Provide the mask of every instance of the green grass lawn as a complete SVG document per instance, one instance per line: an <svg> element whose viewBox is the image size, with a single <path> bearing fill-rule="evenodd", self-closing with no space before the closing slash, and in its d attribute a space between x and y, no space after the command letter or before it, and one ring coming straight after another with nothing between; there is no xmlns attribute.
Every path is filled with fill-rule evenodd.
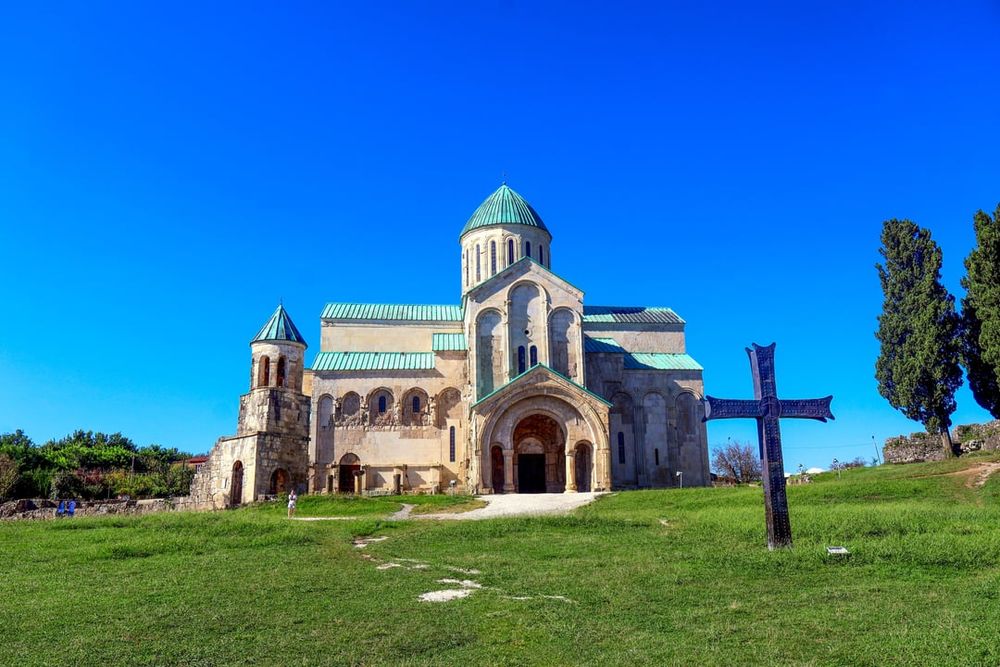
<svg viewBox="0 0 1000 667"><path fill-rule="evenodd" d="M1000 665L1000 474L981 488L966 488L965 478L947 474L993 458L972 457L960 461L860 470L818 477L813 484L788 489L795 548L773 553L765 549L761 489L741 488L625 492L606 497L570 516L467 522L384 522L380 518L399 508L399 499L300 498L300 513L366 517L355 521L289 522L280 504L216 513L0 524L0 663L7 665L82 665L543 664L689 664ZM441 603L420 602L420 594L458 585L436 583L441 578L470 579L483 586L465 598ZM360 550L351 539L364 534L389 538ZM825 546L837 544L851 549L847 559L826 557ZM463 499L418 497L420 503L451 505Z"/></svg>

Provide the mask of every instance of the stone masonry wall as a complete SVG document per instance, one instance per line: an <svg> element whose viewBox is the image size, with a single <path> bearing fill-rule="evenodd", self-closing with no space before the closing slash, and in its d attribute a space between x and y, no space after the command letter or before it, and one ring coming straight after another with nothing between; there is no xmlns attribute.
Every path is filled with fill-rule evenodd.
<svg viewBox="0 0 1000 667"><path fill-rule="evenodd" d="M897 464L943 460L945 456L939 435L919 432L906 436L902 435L887 439L883 448L884 462ZM954 429L952 437L959 442L962 454L978 451L1000 451L1000 421L993 421L985 424L961 425Z"/></svg>

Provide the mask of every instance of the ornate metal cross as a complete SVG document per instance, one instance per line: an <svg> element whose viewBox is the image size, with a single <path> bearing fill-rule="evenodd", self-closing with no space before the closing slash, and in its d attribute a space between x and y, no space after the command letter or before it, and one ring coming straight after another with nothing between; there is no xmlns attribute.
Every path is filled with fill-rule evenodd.
<svg viewBox="0 0 1000 667"><path fill-rule="evenodd" d="M769 549L790 546L792 541L787 502L779 423L780 418L816 419L823 422L834 417L830 409L832 396L819 399L791 400L781 400L777 399L774 365L775 343L768 346L760 346L756 344L746 350L750 359L754 385L754 400L742 400L722 399L706 396L706 415L704 420L736 418L753 418L757 420L761 457L766 519Z"/></svg>

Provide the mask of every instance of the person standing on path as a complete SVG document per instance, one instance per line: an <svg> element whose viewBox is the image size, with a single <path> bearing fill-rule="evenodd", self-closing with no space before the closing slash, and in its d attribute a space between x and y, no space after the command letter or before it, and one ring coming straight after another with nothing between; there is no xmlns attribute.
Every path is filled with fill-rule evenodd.
<svg viewBox="0 0 1000 667"><path fill-rule="evenodd" d="M288 518L292 518L295 512L296 507L297 496L293 488L289 493L288 498Z"/></svg>

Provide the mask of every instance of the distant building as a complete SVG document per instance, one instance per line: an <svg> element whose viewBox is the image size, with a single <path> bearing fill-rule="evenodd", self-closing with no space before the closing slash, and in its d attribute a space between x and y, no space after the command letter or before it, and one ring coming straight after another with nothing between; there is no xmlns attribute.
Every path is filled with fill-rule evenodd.
<svg viewBox="0 0 1000 667"><path fill-rule="evenodd" d="M459 234L461 303L453 305L326 304L320 319L320 350L305 370L306 343L281 305L251 343L251 390L241 398L237 435L219 439L192 485L192 496L205 505L222 508L294 488L315 493L457 489L474 493L572 492L675 485L680 471L687 486L710 484L705 426L701 421L702 367L685 352L684 321L669 308L584 306L583 291L552 271L552 236L537 212L505 183L481 204Z"/></svg>

